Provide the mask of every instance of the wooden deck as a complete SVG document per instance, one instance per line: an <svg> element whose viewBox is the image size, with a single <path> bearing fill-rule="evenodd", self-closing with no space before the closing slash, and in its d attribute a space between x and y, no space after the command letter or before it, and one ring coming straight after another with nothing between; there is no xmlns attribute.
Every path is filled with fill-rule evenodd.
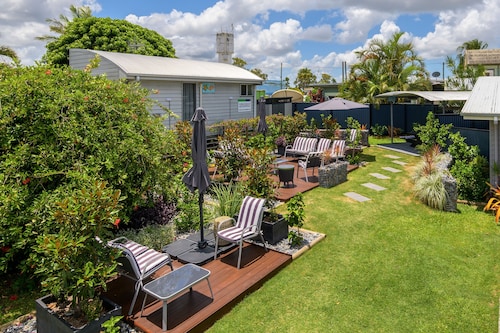
<svg viewBox="0 0 500 333"><path fill-rule="evenodd" d="M245 244L242 255L241 270L236 269L238 253L238 248L231 250L214 261L208 263L202 266L211 271L210 282L214 296L211 300L208 284L204 281L194 286L192 292L187 292L168 302L168 332L203 332L230 310L237 303L246 295L257 289L267 280L292 261L292 257L272 250L266 252L261 246ZM155 332L162 332L161 326L162 314L162 302L154 301L152 297L148 297L143 317L139 317L144 295L141 291L135 305L133 315L127 320L133 325L146 333ZM110 282L105 296L123 306L122 313L128 313L134 290L134 282L126 278L120 277ZM167 273L171 269L167 267L158 272L158 276ZM183 265L177 261L174 261L174 269Z"/></svg>
<svg viewBox="0 0 500 333"><path fill-rule="evenodd" d="M279 187L276 192L276 199L280 201L286 202L296 194L299 193L303 193L319 186L318 168L313 169L309 168L307 169L308 181L307 183L303 169L298 167L298 160L295 158L288 158L287 157L288 161L281 164L290 164L294 166L294 175L293 186L288 187L284 187L283 183L279 184ZM275 172L270 172L270 176L277 185L279 181L279 177L273 173ZM349 172L357 168L357 165L348 165L348 172ZM210 173L213 177L213 169L211 169Z"/></svg>

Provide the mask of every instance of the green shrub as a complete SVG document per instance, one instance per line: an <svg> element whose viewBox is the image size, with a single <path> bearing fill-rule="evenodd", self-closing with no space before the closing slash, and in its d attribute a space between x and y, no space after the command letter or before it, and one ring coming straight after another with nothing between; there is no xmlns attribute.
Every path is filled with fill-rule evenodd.
<svg viewBox="0 0 500 333"><path fill-rule="evenodd" d="M213 197L217 201L215 211L215 215L220 216L229 216L231 217L238 213L242 203L243 199L242 188L241 183L237 182L231 182L228 184L213 184L211 188L211 193Z"/></svg>
<svg viewBox="0 0 500 333"><path fill-rule="evenodd" d="M37 276L41 278L43 290L48 292L59 300L71 300L73 309L77 316L83 315L88 321L100 313L100 304L98 296L101 290L105 290L107 281L114 275L117 264L118 251L102 244L101 240L109 237L112 229L119 225L118 213L120 209L120 191L108 188L104 182L97 182L80 190L76 189L69 193L67 198L59 202L53 203L53 217L54 231L36 237L36 244L29 261Z"/></svg>
<svg viewBox="0 0 500 333"><path fill-rule="evenodd" d="M176 234L176 230L174 224L163 225L156 224L152 225L148 225L138 230L134 229L120 230L116 235L116 237L124 236L128 239L132 240L147 247L160 251L166 245L174 241Z"/></svg>
<svg viewBox="0 0 500 333"><path fill-rule="evenodd" d="M458 198L471 201L482 201L488 190L487 180L489 180L488 167L488 162L486 158L479 155L479 148L476 146L470 146L465 143L465 138L461 136L459 132L448 135L451 142L447 150L453 158L454 162L449 171L457 181Z"/></svg>
<svg viewBox="0 0 500 333"><path fill-rule="evenodd" d="M430 207L440 210L444 209L448 195L444 186L443 177L447 175L448 170L439 164L444 160L445 155L441 153L439 145L434 145L422 155L422 160L416 167L413 174L414 186L414 193L418 199Z"/></svg>
<svg viewBox="0 0 500 333"><path fill-rule="evenodd" d="M120 217L125 223L134 206L142 206L149 190L167 197L174 197L170 190L182 165L178 161L189 159L189 152L182 155L176 144L176 135L166 130L160 121L148 113L153 102L147 97L150 92L133 83L112 81L103 76L92 76L89 72L38 65L31 67L0 67L0 202L0 228L4 231L0 235L0 246L10 250L0 254L0 273L15 268L30 272L30 267L26 265L26 258L33 249L37 235L53 233L57 228L52 219L54 203L63 200L76 190L80 189L97 180L105 180L111 189L120 191L124 199ZM168 164L167 157L177 162Z"/></svg>
<svg viewBox="0 0 500 333"><path fill-rule="evenodd" d="M446 148L447 144L448 135L450 130L453 126L452 124L440 124L438 120L431 111L426 117L426 125L414 125L414 130L422 143L416 147L422 152L425 152L430 149L437 143L442 149Z"/></svg>

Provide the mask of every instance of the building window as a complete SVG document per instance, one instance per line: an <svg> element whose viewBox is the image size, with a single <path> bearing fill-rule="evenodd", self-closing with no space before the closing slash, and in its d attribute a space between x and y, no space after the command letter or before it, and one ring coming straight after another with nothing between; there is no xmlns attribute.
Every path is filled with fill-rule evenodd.
<svg viewBox="0 0 500 333"><path fill-rule="evenodd" d="M251 85L241 85L240 88L240 95L243 96L252 96L253 94L253 86Z"/></svg>

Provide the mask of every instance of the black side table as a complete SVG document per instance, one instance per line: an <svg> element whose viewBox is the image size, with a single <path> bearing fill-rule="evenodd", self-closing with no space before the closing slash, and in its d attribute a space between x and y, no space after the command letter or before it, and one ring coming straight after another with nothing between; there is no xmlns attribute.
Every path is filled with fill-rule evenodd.
<svg viewBox="0 0 500 333"><path fill-rule="evenodd" d="M279 177L279 181L284 183L284 187L288 187L290 183L290 181L294 187L293 176L294 178L294 166L289 164L282 164L277 167Z"/></svg>

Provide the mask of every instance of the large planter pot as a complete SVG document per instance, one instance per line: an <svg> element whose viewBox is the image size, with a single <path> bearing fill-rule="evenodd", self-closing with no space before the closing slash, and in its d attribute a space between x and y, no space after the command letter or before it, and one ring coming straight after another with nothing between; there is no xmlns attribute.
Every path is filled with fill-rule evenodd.
<svg viewBox="0 0 500 333"><path fill-rule="evenodd" d="M285 155L285 146L277 146L277 151L278 155L283 156Z"/></svg>
<svg viewBox="0 0 500 333"><path fill-rule="evenodd" d="M38 333L69 333L73 332L84 333L99 333L101 330L101 325L113 316L120 316L122 313L122 307L119 305L104 297L101 298L103 302L103 306L106 311L104 315L99 318L92 321L81 327L72 327L69 323L52 312L46 305L54 301L55 298L51 295L47 295L36 300L35 303L36 310L37 330Z"/></svg>
<svg viewBox="0 0 500 333"><path fill-rule="evenodd" d="M273 245L277 243L281 240L288 237L288 224L286 220L282 214L278 214L278 219L274 221L270 221L266 220L267 214L265 214L263 222L261 227L263 234L264 240Z"/></svg>
<svg viewBox="0 0 500 333"><path fill-rule="evenodd" d="M319 178L319 184L321 187L328 188L335 186L346 181L347 179L347 168L349 163L346 161L339 161L341 162L332 163L319 168L318 170Z"/></svg>

